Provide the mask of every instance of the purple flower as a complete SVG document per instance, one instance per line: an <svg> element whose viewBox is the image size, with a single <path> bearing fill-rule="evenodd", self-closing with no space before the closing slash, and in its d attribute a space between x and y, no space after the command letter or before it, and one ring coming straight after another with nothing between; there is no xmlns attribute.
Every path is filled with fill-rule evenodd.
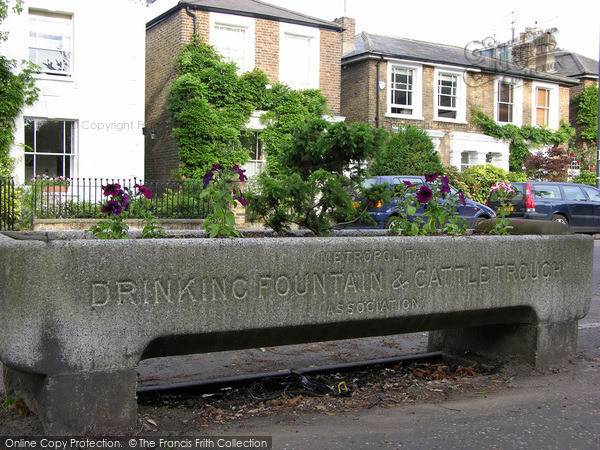
<svg viewBox="0 0 600 450"><path fill-rule="evenodd" d="M123 193L119 201L124 211L129 211L130 207L130 196L124 193Z"/></svg>
<svg viewBox="0 0 600 450"><path fill-rule="evenodd" d="M239 177L239 181L243 181L241 182L247 181L248 178L245 175L245 170L240 168L237 164L233 164L232 168L232 172L238 175Z"/></svg>
<svg viewBox="0 0 600 450"><path fill-rule="evenodd" d="M426 186L422 186L417 193L416 197L418 202L422 204L426 203L430 201L433 195L433 194L430 188Z"/></svg>
<svg viewBox="0 0 600 450"><path fill-rule="evenodd" d="M408 180L404 180L403 182L408 188L412 188L416 186L415 185L409 181Z"/></svg>
<svg viewBox="0 0 600 450"><path fill-rule="evenodd" d="M214 179L214 175L213 170L208 170L203 179L204 190L205 189L206 189L211 181Z"/></svg>
<svg viewBox="0 0 600 450"><path fill-rule="evenodd" d="M211 167L211 171L220 171L222 167L221 164L217 163L218 164L213 164L212 169Z"/></svg>
<svg viewBox="0 0 600 450"><path fill-rule="evenodd" d="M440 192L442 194L442 198L445 198L446 194L452 193L451 192L451 191L448 177L444 176L441 176L440 181L441 179Z"/></svg>
<svg viewBox="0 0 600 450"><path fill-rule="evenodd" d="M116 200L113 199L108 201L105 205L103 205L101 209L102 213L109 214L116 217L116 216L120 215L122 211L122 207L120 202Z"/></svg>
<svg viewBox="0 0 600 450"><path fill-rule="evenodd" d="M425 178L426 182L431 183L431 182L435 182L438 176L438 173L433 173L435 174L425 174Z"/></svg>
<svg viewBox="0 0 600 450"><path fill-rule="evenodd" d="M151 199L151 190L143 185L135 184L133 187L138 189L138 191L148 199Z"/></svg>
<svg viewBox="0 0 600 450"><path fill-rule="evenodd" d="M118 184L109 184L105 186L102 186L103 194L105 196L111 196L115 197L123 194L123 190L121 190L121 186Z"/></svg>
<svg viewBox="0 0 600 450"><path fill-rule="evenodd" d="M461 192L459 194L459 200L462 202L463 206L467 206L466 205L465 195Z"/></svg>

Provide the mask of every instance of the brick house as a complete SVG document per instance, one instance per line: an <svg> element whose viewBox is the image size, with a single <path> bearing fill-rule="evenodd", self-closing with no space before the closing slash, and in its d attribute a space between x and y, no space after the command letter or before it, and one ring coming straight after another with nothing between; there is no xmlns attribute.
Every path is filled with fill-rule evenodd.
<svg viewBox="0 0 600 450"><path fill-rule="evenodd" d="M363 32L355 38L355 47L342 55L342 83L341 112L348 122L364 122L389 129L405 124L412 124L427 131L437 148L443 163L463 169L469 166L490 163L508 171L509 165L509 144L483 134L480 128L472 122L472 106L503 124L547 126L556 129L562 120L569 121L569 88L577 83L571 79L535 70L477 54L459 47L400 38L381 36ZM345 21L348 34L353 33L352 22Z"/></svg>
<svg viewBox="0 0 600 450"><path fill-rule="evenodd" d="M241 72L257 68L266 73L270 83L281 82L298 89L309 88L319 88L327 99L330 113L335 116L340 114L341 42L342 29L339 24L311 17L256 0L184 0L150 20L146 27L146 128L151 131L146 137L145 175L147 179L167 179L172 177L179 164L177 143L171 136L170 116L165 106L170 85L177 75L175 60L182 46L189 42L195 32L227 58L236 62ZM251 154L251 165L260 163L262 150L257 136L250 135L244 145ZM254 117L248 127L259 129L258 119Z"/></svg>
<svg viewBox="0 0 600 450"><path fill-rule="evenodd" d="M573 52L557 51L555 55L556 74L573 79L578 80L580 83L570 88L570 101L574 99L589 87L598 85L598 61ZM570 106L570 116L571 126L577 131L572 143L575 148L580 148L584 145L580 137L581 127L577 122L577 106L573 101Z"/></svg>

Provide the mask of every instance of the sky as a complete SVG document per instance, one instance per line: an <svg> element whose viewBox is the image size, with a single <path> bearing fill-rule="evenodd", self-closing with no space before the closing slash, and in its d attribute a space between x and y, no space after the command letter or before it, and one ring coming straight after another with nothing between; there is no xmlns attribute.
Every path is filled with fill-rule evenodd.
<svg viewBox="0 0 600 450"><path fill-rule="evenodd" d="M491 37L502 43L511 39L511 23L514 19L515 37L527 27L536 26L543 29L557 28L556 39L559 48L579 53L595 60L599 60L600 24L600 0L581 0L568 2L564 0L504 0L498 1L446 0L261 0L266 2L322 19L329 20L345 15L356 19L356 33L364 31L375 34L414 39L463 47L470 43Z"/></svg>

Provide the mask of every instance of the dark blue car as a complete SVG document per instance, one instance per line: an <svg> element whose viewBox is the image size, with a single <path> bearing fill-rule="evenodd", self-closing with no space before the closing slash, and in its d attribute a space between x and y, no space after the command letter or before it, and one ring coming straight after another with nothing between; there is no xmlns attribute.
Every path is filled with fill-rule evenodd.
<svg viewBox="0 0 600 450"><path fill-rule="evenodd" d="M510 213L508 217L554 221L562 223L570 227L572 231L581 232L600 232L600 190L590 186L573 183L547 182L532 182L521 182L509 183L515 189L515 193L510 202L506 207ZM501 207L497 199L497 191L491 191L487 204L496 211Z"/></svg>
<svg viewBox="0 0 600 450"><path fill-rule="evenodd" d="M457 205L458 211L457 215L461 218L467 221L470 227L475 227L479 222L496 216L493 210L482 204L465 198L466 206L459 202ZM390 204L380 204L376 205L369 210L370 217L375 221L377 228L389 228L391 223L399 215L397 199L393 199ZM405 181L409 181L418 188L428 184L423 176L407 176L400 175L396 176L383 176L371 178L365 180L365 186L368 187L375 185L387 183L390 189L395 189L396 186L402 186ZM422 216L425 211L426 205L420 204L415 216ZM459 191L450 185L452 195L457 195Z"/></svg>

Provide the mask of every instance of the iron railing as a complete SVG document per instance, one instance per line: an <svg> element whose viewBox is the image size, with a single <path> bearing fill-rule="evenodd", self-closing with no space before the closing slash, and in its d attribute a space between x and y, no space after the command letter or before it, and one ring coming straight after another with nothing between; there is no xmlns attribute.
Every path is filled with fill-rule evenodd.
<svg viewBox="0 0 600 450"><path fill-rule="evenodd" d="M16 219L15 208L15 183L12 178L0 177L0 230L2 231L14 229Z"/></svg>
<svg viewBox="0 0 600 450"><path fill-rule="evenodd" d="M210 210L211 206L208 200L199 198L204 186L202 180L168 181L160 181L132 179L115 179L79 178L72 179L67 182L58 183L54 180L38 180L30 187L32 195L32 207L33 217L40 219L79 218L98 218L103 217L101 210L102 204L108 199L103 196L102 187L108 184L119 184L123 189L127 189L134 193L134 186L139 183L152 191L151 205L153 214L159 218L205 218Z"/></svg>

